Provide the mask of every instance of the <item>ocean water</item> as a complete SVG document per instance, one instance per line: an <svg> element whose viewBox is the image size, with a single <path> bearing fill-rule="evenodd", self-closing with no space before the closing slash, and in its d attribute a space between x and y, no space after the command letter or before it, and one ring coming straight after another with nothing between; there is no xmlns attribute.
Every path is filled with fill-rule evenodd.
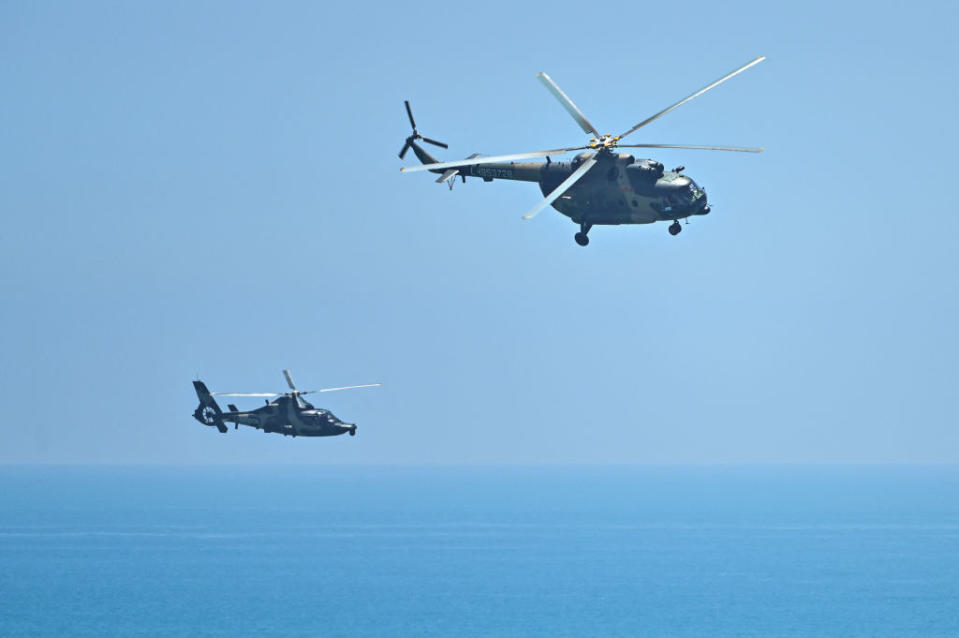
<svg viewBox="0 0 959 638"><path fill-rule="evenodd" d="M351 636L959 636L959 467L558 467L517 468L97 467L0 467L0 635L232 636L237 635Z"/></svg>

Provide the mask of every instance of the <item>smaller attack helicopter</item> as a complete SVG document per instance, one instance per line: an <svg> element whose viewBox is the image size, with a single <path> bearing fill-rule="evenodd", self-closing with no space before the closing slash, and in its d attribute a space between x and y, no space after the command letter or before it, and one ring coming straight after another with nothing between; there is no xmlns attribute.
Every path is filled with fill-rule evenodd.
<svg viewBox="0 0 959 638"><path fill-rule="evenodd" d="M537 182L544 198L523 216L530 220L549 205L579 225L580 229L574 236L576 243L585 247L589 242L588 232L595 225L648 224L660 221L673 221L667 231L674 236L683 230L679 220L710 213L705 190L684 173L683 165L667 171L660 162L616 151L623 148L708 150L759 153L763 148L646 143L626 144L620 142L627 136L764 60L762 55L690 95L640 122L620 135L601 134L559 86L545 73L538 74L538 79L572 117L584 132L592 136L588 143L549 150L491 156L472 155L462 160L440 161L418 144L419 140L439 147L448 148L447 144L422 136L417 129L409 102L404 103L412 130L398 155L402 160L410 148L423 165L402 168L402 172L427 171L439 174L438 183L446 182L451 189L457 176L465 183L467 177L478 177L488 182L498 179ZM560 156L575 151L583 151L569 161L553 161L552 157ZM545 157L546 163L516 161Z"/></svg>
<svg viewBox="0 0 959 638"><path fill-rule="evenodd" d="M226 422L232 422L237 430L240 424L251 426L267 433L274 432L292 436L334 436L347 433L354 437L358 426L340 420L328 410L317 408L301 397L307 394L380 386L380 383L302 391L296 388L289 370L282 370L291 392L281 393L211 393L200 379L193 382L200 404L193 413L195 419L205 425L214 426L222 433L227 433ZM232 404L228 404L229 412L223 412L213 396L270 397L276 397L272 400L266 399L266 405L251 411L242 411Z"/></svg>

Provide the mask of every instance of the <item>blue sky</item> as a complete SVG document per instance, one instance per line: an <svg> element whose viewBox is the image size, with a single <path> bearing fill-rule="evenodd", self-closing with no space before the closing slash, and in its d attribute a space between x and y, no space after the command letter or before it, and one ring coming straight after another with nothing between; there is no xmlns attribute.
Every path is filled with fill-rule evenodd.
<svg viewBox="0 0 959 638"><path fill-rule="evenodd" d="M955 9L947 3L854 5L693 2L658 8L644 3L454 4L251 5L208 3L0 4L0 197L5 239L0 258L0 377L7 397L0 462L217 463L705 463L959 462L956 420L957 222L951 195L957 143ZM709 192L714 211L671 238L665 225L595 228L586 250L573 244L574 224L551 209L528 223L519 217L541 197L533 184L471 181L450 193L423 174L401 175L396 154L409 130L402 102L410 98L421 131L452 146L443 158L534 150L584 142L584 135L534 77L546 70L602 131L619 132L759 54L768 60L635 134L638 142L766 146L763 155L674 151L651 153L668 166L683 165ZM357 438L294 440L246 429L223 436L192 421L194 377L221 391L281 390L286 366L304 388L383 381L383 388L325 395L322 404L360 427Z"/></svg>

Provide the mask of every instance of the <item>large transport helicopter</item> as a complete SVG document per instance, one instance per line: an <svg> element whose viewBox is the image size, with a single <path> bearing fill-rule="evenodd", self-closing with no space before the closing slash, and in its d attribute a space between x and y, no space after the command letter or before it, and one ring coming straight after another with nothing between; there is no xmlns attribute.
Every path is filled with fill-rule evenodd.
<svg viewBox="0 0 959 638"><path fill-rule="evenodd" d="M683 165L666 171L663 164L651 159L638 159L629 154L615 152L617 148L656 148L729 151L759 153L762 148L660 144L620 144L622 139L659 118L765 59L761 56L639 123L620 135L600 134L572 101L547 74L539 73L538 78L586 133L593 135L588 144L542 151L493 156L472 155L464 160L440 162L417 143L417 139L447 149L447 144L423 136L418 132L408 101L406 108L413 131L398 154L401 160L411 147L423 166L402 167L403 173L426 170L440 174L437 183L447 182L452 190L455 178L478 177L488 182L499 179L537 182L545 198L524 215L529 220L549 205L581 226L574 238L581 247L589 243L588 231L595 225L646 224L672 220L668 233L675 236L683 229L678 220L710 213L705 190L691 178L682 174ZM587 151L577 155L570 161L552 161L551 157L574 151ZM546 163L515 161L545 157Z"/></svg>
<svg viewBox="0 0 959 638"><path fill-rule="evenodd" d="M193 384L200 402L193 415L196 420L207 426L215 426L222 434L227 432L226 422L232 422L237 430L240 424L260 429L267 433L274 432L295 437L300 436L320 437L341 435L347 433L354 437L357 428L356 424L342 422L329 410L317 408L302 398L307 394L380 386L380 383L302 391L297 389L288 370L282 370L291 392L281 393L210 393L203 381L195 380ZM266 405L251 411L242 411L232 404L228 404L228 411L224 412L216 402L214 396L263 397L276 397L272 400L266 399Z"/></svg>

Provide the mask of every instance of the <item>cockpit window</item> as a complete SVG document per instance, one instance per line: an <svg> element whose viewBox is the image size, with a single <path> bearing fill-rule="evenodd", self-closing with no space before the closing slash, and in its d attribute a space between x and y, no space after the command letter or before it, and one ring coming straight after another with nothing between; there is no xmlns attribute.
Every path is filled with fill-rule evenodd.
<svg viewBox="0 0 959 638"><path fill-rule="evenodd" d="M691 180L686 190L686 195L687 199L692 200L699 198L702 194L702 190L698 186L696 183Z"/></svg>

